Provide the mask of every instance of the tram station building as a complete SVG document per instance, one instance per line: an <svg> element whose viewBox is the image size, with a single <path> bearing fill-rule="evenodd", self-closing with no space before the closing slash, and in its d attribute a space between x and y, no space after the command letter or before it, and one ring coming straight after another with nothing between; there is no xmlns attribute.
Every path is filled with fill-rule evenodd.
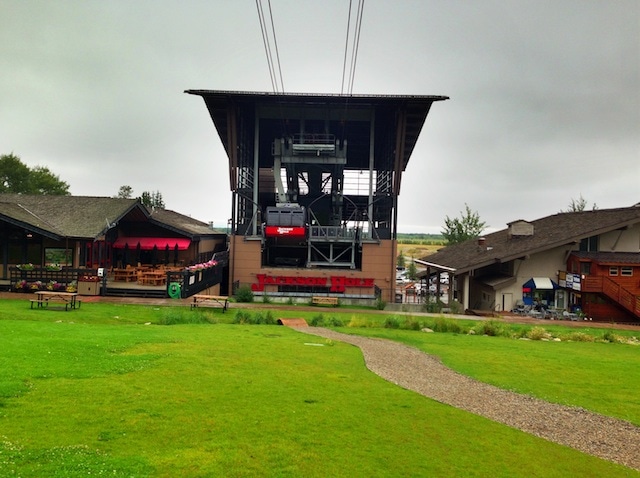
<svg viewBox="0 0 640 478"><path fill-rule="evenodd" d="M200 90L187 90L186 93L202 97L227 154L232 206L230 213L229 262L229 290L234 291L241 286L250 286L255 295L299 299L321 296L336 297L346 302L373 299L392 301L395 294L398 202L402 178L433 102L448 100L446 96L286 94Z"/></svg>

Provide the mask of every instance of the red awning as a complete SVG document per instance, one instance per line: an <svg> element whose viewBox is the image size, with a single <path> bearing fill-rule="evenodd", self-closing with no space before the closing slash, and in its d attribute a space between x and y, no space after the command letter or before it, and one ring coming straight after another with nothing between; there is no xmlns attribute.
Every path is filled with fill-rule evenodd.
<svg viewBox="0 0 640 478"><path fill-rule="evenodd" d="M113 244L113 248L124 248L128 245L128 249L137 249L139 244L141 250L153 250L155 246L159 250L165 250L167 247L171 250L175 250L177 245L178 250L185 250L189 247L191 240L186 238L173 238L151 237L119 237Z"/></svg>

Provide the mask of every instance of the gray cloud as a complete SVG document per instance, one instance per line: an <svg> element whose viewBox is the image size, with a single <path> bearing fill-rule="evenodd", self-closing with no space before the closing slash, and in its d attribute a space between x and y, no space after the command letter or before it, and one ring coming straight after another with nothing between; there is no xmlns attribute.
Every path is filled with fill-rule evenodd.
<svg viewBox="0 0 640 478"><path fill-rule="evenodd" d="M635 1L488 2L476 3L412 0L393 2L373 0L366 3L354 87L354 93L449 95L452 100L434 105L404 177L399 210L400 230L438 232L446 215L457 216L467 202L494 229L516 218L532 219L557 212L579 195L602 208L628 206L640 200L640 5ZM69 183L74 194L114 195L122 184L130 184L138 195L145 190L160 190L168 207L202 220L223 223L231 213L226 157L201 99L182 94L185 89L271 90L254 2L138 2L56 1L0 1L0 153L14 152L28 165L44 164ZM340 92L348 2L272 1L286 91Z"/></svg>

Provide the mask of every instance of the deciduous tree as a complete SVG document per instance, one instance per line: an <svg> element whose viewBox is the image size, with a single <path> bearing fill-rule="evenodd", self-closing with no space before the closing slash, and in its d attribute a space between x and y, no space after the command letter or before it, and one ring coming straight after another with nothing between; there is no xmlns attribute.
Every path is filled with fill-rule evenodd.
<svg viewBox="0 0 640 478"><path fill-rule="evenodd" d="M62 180L45 166L37 166L30 168L21 161L20 158L12 153L7 155L0 155L0 193L36 194L65 195L69 195L69 185Z"/></svg>
<svg viewBox="0 0 640 478"><path fill-rule="evenodd" d="M125 199L131 199L133 195L133 189L131 186L127 185L122 185L119 189L117 195L115 196L116 198Z"/></svg>
<svg viewBox="0 0 640 478"><path fill-rule="evenodd" d="M453 218L445 217L445 226L442 231L442 234L449 245L456 244L479 236L486 227L486 223L481 220L477 211L473 212L465 202L465 212L461 212L461 218Z"/></svg>

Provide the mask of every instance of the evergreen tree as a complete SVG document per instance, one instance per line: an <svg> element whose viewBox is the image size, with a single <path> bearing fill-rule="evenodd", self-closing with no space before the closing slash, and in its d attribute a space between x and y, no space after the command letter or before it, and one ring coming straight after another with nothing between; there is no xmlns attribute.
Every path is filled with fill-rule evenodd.
<svg viewBox="0 0 640 478"><path fill-rule="evenodd" d="M400 251L400 252L397 256L397 267L402 268L404 269L405 267L406 261L404 255L402 251Z"/></svg>
<svg viewBox="0 0 640 478"><path fill-rule="evenodd" d="M148 207L154 209L165 209L165 204L163 200L162 195L159 191L154 191L150 192L148 191L144 191L140 199L143 204Z"/></svg>

